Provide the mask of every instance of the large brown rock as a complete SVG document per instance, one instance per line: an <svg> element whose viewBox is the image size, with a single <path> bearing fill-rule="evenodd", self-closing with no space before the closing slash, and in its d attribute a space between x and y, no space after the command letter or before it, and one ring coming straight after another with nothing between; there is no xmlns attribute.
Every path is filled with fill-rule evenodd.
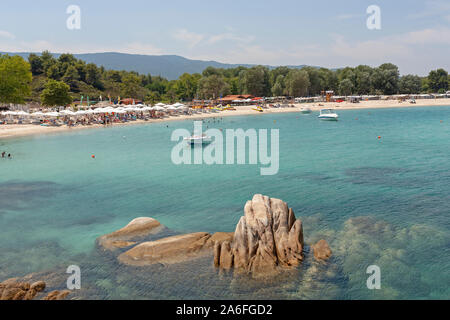
<svg viewBox="0 0 450 320"><path fill-rule="evenodd" d="M44 289L46 285L45 282L41 281L36 282L30 285L31 284L27 282L19 281L18 278L14 278L3 281L5 282L0 283L0 300L32 300L36 295L36 294Z"/></svg>
<svg viewBox="0 0 450 320"><path fill-rule="evenodd" d="M44 290L46 286L46 283L43 281L39 281L32 283L30 287L30 289L32 289L36 291L36 292L40 292Z"/></svg>
<svg viewBox="0 0 450 320"><path fill-rule="evenodd" d="M221 246L215 248L215 264L224 269L228 269L234 267L236 271L240 272L251 273L255 275L274 273L278 271L278 267L283 267L296 266L302 261L303 257L302 253L304 244L303 237L303 230L301 221L295 217L293 210L287 206L287 204L281 200L257 194L252 200L247 202L244 208L244 214L237 225L231 244L226 242L222 242Z"/></svg>
<svg viewBox="0 0 450 320"><path fill-rule="evenodd" d="M211 251L211 250L214 245L207 241L212 237L209 233L202 232L188 234L178 235L165 238L154 241L144 242L121 254L118 258L120 262L129 265L141 266L154 264L157 263L167 264L176 263L196 258Z"/></svg>
<svg viewBox="0 0 450 320"><path fill-rule="evenodd" d="M72 291L66 290L61 291L57 290L55 290L51 292L41 300L64 300L71 292Z"/></svg>
<svg viewBox="0 0 450 320"><path fill-rule="evenodd" d="M147 217L141 217L133 220L126 226L120 229L109 234L103 235L96 240L100 247L104 249L104 250L113 251L119 248L123 248L131 246L137 243L141 239L152 234L156 234L166 228L162 225L155 219Z"/></svg>
<svg viewBox="0 0 450 320"><path fill-rule="evenodd" d="M326 260L330 258L332 254L332 252L328 244L325 240L322 239L315 244L311 246L311 247L313 251L314 257L317 261L322 261Z"/></svg>

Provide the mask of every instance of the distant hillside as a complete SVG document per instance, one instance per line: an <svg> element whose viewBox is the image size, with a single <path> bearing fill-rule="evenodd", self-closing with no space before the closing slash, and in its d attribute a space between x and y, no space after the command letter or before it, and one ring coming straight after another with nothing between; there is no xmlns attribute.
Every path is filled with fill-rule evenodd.
<svg viewBox="0 0 450 320"><path fill-rule="evenodd" d="M218 68L234 68L240 66L250 67L254 65L244 64L227 64L214 61L191 60L177 55L141 55L110 52L106 53L73 54L78 59L84 60L89 63L93 63L99 66L103 66L107 69L131 71L135 71L143 74L160 75L170 80L176 79L184 73L200 73L205 69L210 66ZM30 53L7 53L10 55L19 55L26 59ZM291 68L302 68L306 65L300 65L298 66L288 66ZM61 54L54 54L55 58ZM268 66L271 69L276 66Z"/></svg>

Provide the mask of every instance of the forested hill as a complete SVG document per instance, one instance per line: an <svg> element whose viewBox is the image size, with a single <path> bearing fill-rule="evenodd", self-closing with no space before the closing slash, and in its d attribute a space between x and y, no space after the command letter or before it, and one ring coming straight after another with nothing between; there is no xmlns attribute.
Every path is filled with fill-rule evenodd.
<svg viewBox="0 0 450 320"><path fill-rule="evenodd" d="M178 79L182 74L187 73L192 74L197 73L201 73L208 67L220 68L224 69L235 68L239 66L250 67L255 66L248 64L229 64L212 61L193 60L175 55L146 55L128 54L113 52L105 53L74 54L75 57L88 63L93 63L98 66L102 66L107 69L116 70L135 71L141 74L149 74L157 76L161 76L170 80ZM6 53L10 55L18 55L27 60L30 53ZM297 69L303 68L304 65L290 66L290 68ZM57 58L61 55L59 54L52 54ZM266 66L270 69L276 68L272 66Z"/></svg>

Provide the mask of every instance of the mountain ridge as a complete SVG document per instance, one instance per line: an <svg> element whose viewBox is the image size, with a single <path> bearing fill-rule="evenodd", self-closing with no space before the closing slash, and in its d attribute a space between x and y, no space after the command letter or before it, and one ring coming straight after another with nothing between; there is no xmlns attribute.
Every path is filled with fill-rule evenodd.
<svg viewBox="0 0 450 320"><path fill-rule="evenodd" d="M175 80L184 73L200 73L209 66L217 68L225 68L223 69L235 68L239 66L248 67L256 66L258 64L236 64L224 63L212 60L200 60L190 59L177 55L153 55L135 54L115 52L104 52L100 53L92 53L72 54L78 59L104 67L107 69L131 71L135 71L144 74L150 74L155 76L159 75L170 80ZM27 60L29 53L34 53L38 55L42 53L30 52L0 52L1 54L18 55ZM306 67L308 65L291 65L286 67L298 69ZM62 53L52 53L57 59ZM270 69L275 68L279 66L264 65Z"/></svg>

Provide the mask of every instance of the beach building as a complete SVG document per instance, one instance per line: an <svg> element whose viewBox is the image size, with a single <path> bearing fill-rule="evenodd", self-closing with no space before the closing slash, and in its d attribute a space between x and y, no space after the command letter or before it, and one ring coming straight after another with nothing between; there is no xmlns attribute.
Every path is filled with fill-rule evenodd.
<svg viewBox="0 0 450 320"><path fill-rule="evenodd" d="M220 99L218 99L219 102L223 104L230 104L243 103L248 102L248 99L253 100L255 97L251 95L228 95Z"/></svg>
<svg viewBox="0 0 450 320"><path fill-rule="evenodd" d="M131 98L120 99L120 104L127 105L140 104L144 103L140 100Z"/></svg>

